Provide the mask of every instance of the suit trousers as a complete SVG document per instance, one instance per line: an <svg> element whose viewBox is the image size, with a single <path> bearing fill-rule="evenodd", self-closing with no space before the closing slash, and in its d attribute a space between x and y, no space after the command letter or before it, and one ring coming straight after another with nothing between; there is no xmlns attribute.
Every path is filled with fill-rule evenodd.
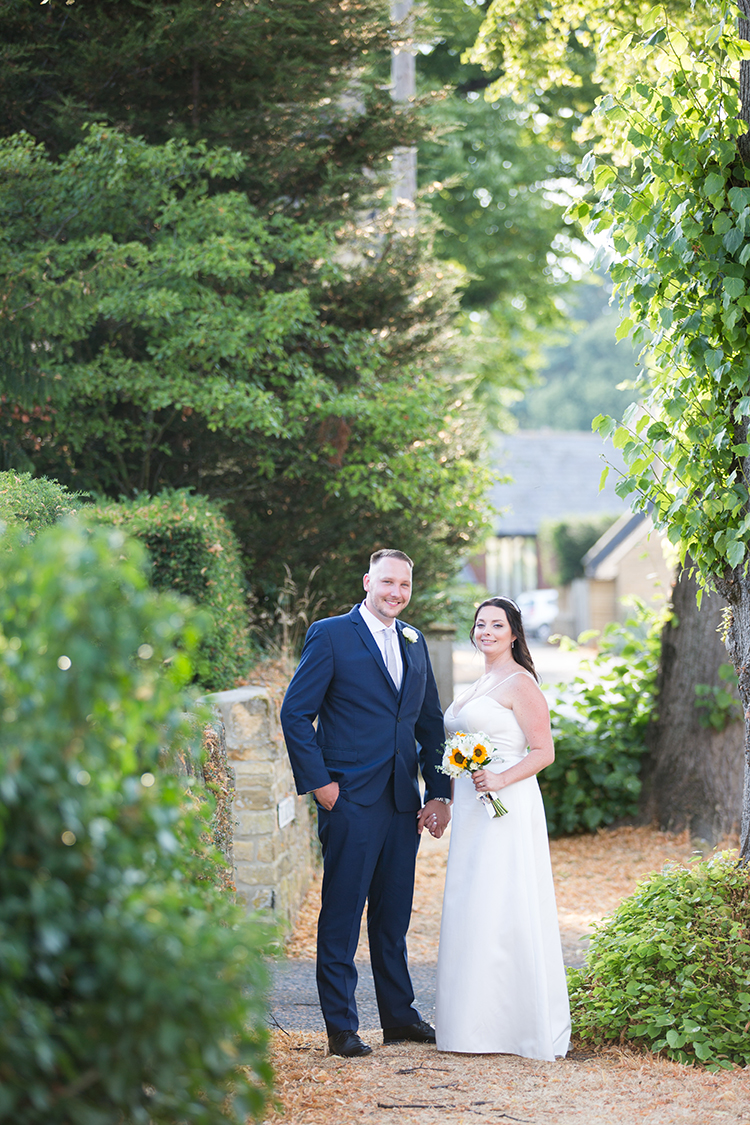
<svg viewBox="0 0 750 1125"><path fill-rule="evenodd" d="M318 925L317 966L316 974L319 996L328 1034L359 1028L355 996L357 973L354 963L364 905L367 900L368 933L372 970L382 1028L400 1027L419 1022L420 1016L414 1005L414 993L408 969L405 937L411 917L415 864L419 841L416 811L398 812L395 807L392 780L374 805L362 806L349 801L343 789L332 811L319 807L319 832L324 862L321 908Z"/></svg>

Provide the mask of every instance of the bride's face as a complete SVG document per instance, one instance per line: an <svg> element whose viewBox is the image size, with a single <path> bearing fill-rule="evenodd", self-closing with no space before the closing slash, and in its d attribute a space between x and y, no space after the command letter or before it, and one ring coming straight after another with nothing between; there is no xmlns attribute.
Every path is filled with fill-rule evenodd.
<svg viewBox="0 0 750 1125"><path fill-rule="evenodd" d="M480 611L475 622L474 633L474 640L479 651L489 658L506 656L511 650L512 643L516 638L509 625L505 611L499 607L489 606L483 606Z"/></svg>

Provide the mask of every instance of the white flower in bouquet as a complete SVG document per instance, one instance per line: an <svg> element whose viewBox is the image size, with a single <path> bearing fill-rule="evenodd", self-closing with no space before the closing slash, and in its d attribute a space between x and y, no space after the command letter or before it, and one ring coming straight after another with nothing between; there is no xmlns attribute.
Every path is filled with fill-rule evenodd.
<svg viewBox="0 0 750 1125"><path fill-rule="evenodd" d="M440 770L449 776L455 778L478 771L493 763L500 763L504 760L498 756L487 735L483 731L472 733L458 732L446 740ZM488 793L476 796L485 803L490 817L499 817L508 813L496 795Z"/></svg>

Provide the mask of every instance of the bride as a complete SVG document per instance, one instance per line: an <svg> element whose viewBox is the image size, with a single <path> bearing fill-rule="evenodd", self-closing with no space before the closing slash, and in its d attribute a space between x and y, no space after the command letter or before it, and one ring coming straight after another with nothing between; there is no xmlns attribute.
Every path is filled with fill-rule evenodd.
<svg viewBox="0 0 750 1125"><path fill-rule="evenodd" d="M560 941L544 811L536 774L554 760L549 714L525 640L520 611L511 598L493 596L478 607L471 638L485 659L485 674L451 704L444 718L448 733L483 731L502 760L454 781L454 804L437 969L436 1026L438 1050L467 1053L506 1053L547 1061L566 1054L570 1035L568 996ZM497 793L508 814L490 820L481 795Z"/></svg>

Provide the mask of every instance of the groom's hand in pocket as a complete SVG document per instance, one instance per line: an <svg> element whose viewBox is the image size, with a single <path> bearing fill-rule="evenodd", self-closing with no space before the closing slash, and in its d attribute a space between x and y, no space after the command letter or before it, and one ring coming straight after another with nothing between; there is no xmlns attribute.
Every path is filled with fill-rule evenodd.
<svg viewBox="0 0 750 1125"><path fill-rule="evenodd" d="M421 834L425 826L432 836L439 839L443 834L449 823L451 818L450 806L443 802L435 800L427 802L418 815L418 832Z"/></svg>
<svg viewBox="0 0 750 1125"><path fill-rule="evenodd" d="M314 796L318 803L325 809L329 811L333 808L337 801L339 796L339 784L334 781L322 787L314 790Z"/></svg>

